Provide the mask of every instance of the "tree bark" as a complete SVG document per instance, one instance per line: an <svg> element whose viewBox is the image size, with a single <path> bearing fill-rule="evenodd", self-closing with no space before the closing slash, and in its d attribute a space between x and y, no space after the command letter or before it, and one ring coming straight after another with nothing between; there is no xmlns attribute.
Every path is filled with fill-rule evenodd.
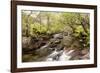
<svg viewBox="0 0 100 73"><path fill-rule="evenodd" d="M27 16L26 25L26 36L29 37L30 33L29 28L30 30L29 25L30 25L29 22L29 17L31 16L32 12L31 10L31 13Z"/></svg>

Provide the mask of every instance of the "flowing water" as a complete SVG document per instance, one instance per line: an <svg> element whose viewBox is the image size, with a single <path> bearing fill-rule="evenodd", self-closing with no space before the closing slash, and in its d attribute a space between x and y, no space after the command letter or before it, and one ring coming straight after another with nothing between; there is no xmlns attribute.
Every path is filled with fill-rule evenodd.
<svg viewBox="0 0 100 73"><path fill-rule="evenodd" d="M72 49L68 49L67 48L65 49L65 46L69 46L71 44L72 41L70 41L71 37L68 37L68 36L62 36L62 34L55 34L52 39L52 38L49 40L49 42L47 41L47 42L46 41L44 45L42 45L39 48L37 48L37 45L39 45L40 44L40 40L38 40L37 44L35 44L35 46L33 45L33 43L32 44L31 46L29 42L26 42L26 40L25 39L27 39L27 41L29 40L30 41L29 39L31 38L28 38L28 39L27 38L23 38L23 44L24 45L23 48L27 48L27 46L28 46L28 49L26 50L30 49L29 46L32 48L33 47L33 48L37 48L37 49L35 49L35 50L31 51L31 53L32 55L30 56L30 54L27 54L25 56L23 56L23 59L26 63L27 61L67 61L67 60L80 60L80 59L89 59L89 53L88 53L89 51L87 50L85 51L85 50L80 50L78 51L78 50L75 50L75 49L73 50ZM32 42L36 43L36 41L33 40ZM29 45L27 45L29 43ZM84 54L84 52L86 53ZM83 53L82 52L83 51ZM31 40L32 40L32 39ZM80 53L81 53L81 54ZM83 54L83 55L82 54Z"/></svg>
<svg viewBox="0 0 100 73"><path fill-rule="evenodd" d="M72 52L74 52L74 50L69 50L71 51L65 50L67 51L62 50L58 51L55 49L51 54L47 56L46 61L65 61L70 60L72 56L71 55Z"/></svg>

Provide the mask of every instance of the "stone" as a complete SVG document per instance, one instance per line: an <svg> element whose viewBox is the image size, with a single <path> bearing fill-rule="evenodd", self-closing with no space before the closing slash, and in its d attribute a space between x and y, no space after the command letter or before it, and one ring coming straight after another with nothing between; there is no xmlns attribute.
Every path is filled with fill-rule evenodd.
<svg viewBox="0 0 100 73"><path fill-rule="evenodd" d="M84 55L87 54L89 51L89 49L84 49L80 52Z"/></svg>
<svg viewBox="0 0 100 73"><path fill-rule="evenodd" d="M64 46L69 47L72 45L73 41L72 42L73 38L70 36L63 36L63 38L62 42Z"/></svg>
<svg viewBox="0 0 100 73"><path fill-rule="evenodd" d="M22 48L28 48L31 42L31 38L29 37L22 37Z"/></svg>
<svg viewBox="0 0 100 73"><path fill-rule="evenodd" d="M85 55L80 58L82 59L89 59L90 57L90 53L89 53L85 54Z"/></svg>
<svg viewBox="0 0 100 73"><path fill-rule="evenodd" d="M62 39L63 37L62 33L57 33L59 34L55 34L53 35L54 39Z"/></svg>

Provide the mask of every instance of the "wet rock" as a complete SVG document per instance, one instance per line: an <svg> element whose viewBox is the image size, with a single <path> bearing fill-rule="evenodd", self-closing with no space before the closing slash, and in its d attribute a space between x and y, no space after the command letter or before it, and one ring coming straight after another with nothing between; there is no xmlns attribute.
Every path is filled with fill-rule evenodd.
<svg viewBox="0 0 100 73"><path fill-rule="evenodd" d="M22 44L23 52L25 53L26 51L26 53L30 52L30 54L33 49L33 51L38 49L42 46L43 46L48 42L45 40L42 39L44 38L40 38L36 37L38 38L34 37L23 37L22 40Z"/></svg>
<svg viewBox="0 0 100 73"><path fill-rule="evenodd" d="M57 39L53 42L56 44L58 44L62 41L58 39Z"/></svg>
<svg viewBox="0 0 100 73"><path fill-rule="evenodd" d="M39 56L47 56L48 55L53 51L52 48L49 47L49 44L47 44L41 47L39 48L41 49L37 49L36 52Z"/></svg>
<svg viewBox="0 0 100 73"><path fill-rule="evenodd" d="M73 38L70 36L63 36L63 38L62 42L64 46L69 47L71 46L73 42Z"/></svg>
<svg viewBox="0 0 100 73"><path fill-rule="evenodd" d="M74 50L73 52L69 54L71 57L70 61L71 60L80 60L81 55L81 51L79 50Z"/></svg>
<svg viewBox="0 0 100 73"><path fill-rule="evenodd" d="M63 34L61 33L57 33L59 34L54 34L53 37L55 39L62 39L63 38Z"/></svg>
<svg viewBox="0 0 100 73"><path fill-rule="evenodd" d="M80 60L89 59L89 54L90 56L88 49L83 49L85 50L76 50L72 53L70 55L72 56L71 60Z"/></svg>
<svg viewBox="0 0 100 73"><path fill-rule="evenodd" d="M89 51L89 49L84 49L80 52L84 55L87 54Z"/></svg>
<svg viewBox="0 0 100 73"><path fill-rule="evenodd" d="M88 53L81 57L82 61L84 59L89 59L90 57L90 53Z"/></svg>
<svg viewBox="0 0 100 73"><path fill-rule="evenodd" d="M58 46L61 42L61 40L60 39L56 39L52 38L51 40L50 38L49 44L50 42L49 47L54 48Z"/></svg>

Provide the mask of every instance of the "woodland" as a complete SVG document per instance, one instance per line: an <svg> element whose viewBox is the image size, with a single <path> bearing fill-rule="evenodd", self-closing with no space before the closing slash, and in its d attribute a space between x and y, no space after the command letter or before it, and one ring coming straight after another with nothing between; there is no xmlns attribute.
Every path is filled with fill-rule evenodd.
<svg viewBox="0 0 100 73"><path fill-rule="evenodd" d="M90 57L90 51L89 53L90 47L90 17L89 13L65 12L43 11L27 10L23 10L21 11L22 27L22 62L32 62L49 61L59 61L76 60L82 60L89 59Z"/></svg>

